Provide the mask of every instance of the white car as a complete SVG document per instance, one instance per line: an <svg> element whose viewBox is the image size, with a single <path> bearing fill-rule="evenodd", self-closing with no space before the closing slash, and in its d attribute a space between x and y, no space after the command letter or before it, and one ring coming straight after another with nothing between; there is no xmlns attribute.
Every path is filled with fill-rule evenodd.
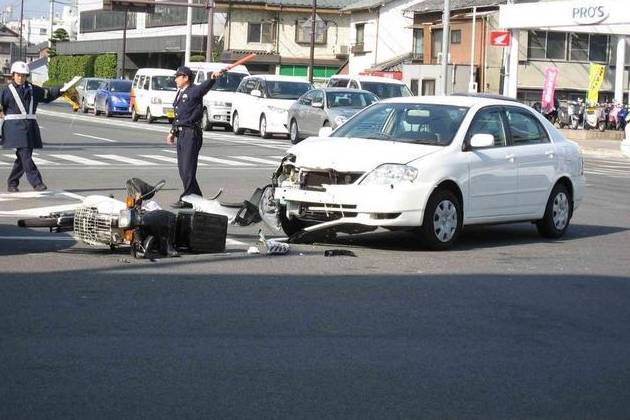
<svg viewBox="0 0 630 420"><path fill-rule="evenodd" d="M256 75L243 78L234 96L231 112L232 118L232 127L235 134L243 134L246 129L258 131L261 137L268 138L273 134L289 134L286 126L288 110L297 99L313 87L306 79L297 77L273 75Z"/></svg>
<svg viewBox="0 0 630 420"><path fill-rule="evenodd" d="M367 90L378 96L382 100L395 97L414 96L404 82L387 77L364 75L357 75L353 76L345 75L334 75L328 80L327 87L333 87L357 89Z"/></svg>
<svg viewBox="0 0 630 420"><path fill-rule="evenodd" d="M537 113L514 101L475 96L430 97L393 98L370 106L354 116L328 137L312 137L290 148L282 164L273 194L282 228L289 236L303 229L310 230L330 228L351 233L384 227L390 229L409 229L420 233L428 248L436 250L446 249L454 243L464 225L534 221L543 237L559 238L565 233L573 213L583 199L585 185L582 153L577 145L565 139L555 127Z"/></svg>

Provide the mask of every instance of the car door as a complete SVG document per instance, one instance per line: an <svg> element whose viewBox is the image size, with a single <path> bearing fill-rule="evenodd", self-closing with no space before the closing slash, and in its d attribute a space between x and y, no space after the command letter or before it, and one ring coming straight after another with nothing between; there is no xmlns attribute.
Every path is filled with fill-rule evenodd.
<svg viewBox="0 0 630 420"><path fill-rule="evenodd" d="M324 100L324 96L323 91L318 89L313 92L312 103L308 110L308 130L311 135L315 136L319 134L319 130L327 119L327 116L323 108L319 106L313 106L314 104L318 105L323 104Z"/></svg>
<svg viewBox="0 0 630 420"><path fill-rule="evenodd" d="M516 211L517 205L518 183L516 158L514 148L509 145L507 140L508 133L502 107L485 107L477 112L468 130L465 142L468 156L469 172L469 180L468 203L465 207L466 219L475 219L496 218L513 215ZM469 148L470 140L474 134L491 134L494 138L495 142L493 147L478 149Z"/></svg>
<svg viewBox="0 0 630 420"><path fill-rule="evenodd" d="M518 202L519 212L526 214L543 214L551 188L558 170L558 160L555 148L541 122L529 111L521 108L513 107L506 107L505 111L509 127L510 141L513 147L518 165Z"/></svg>
<svg viewBox="0 0 630 420"><path fill-rule="evenodd" d="M148 74L141 79L140 83L140 87L137 94L137 106L138 114L145 116L150 105L150 100L149 91L151 78Z"/></svg>
<svg viewBox="0 0 630 420"><path fill-rule="evenodd" d="M95 94L95 109L99 111L105 111L104 104L106 98L108 86L108 82L104 82L99 85L99 86Z"/></svg>
<svg viewBox="0 0 630 420"><path fill-rule="evenodd" d="M291 117L295 119L298 125L298 129L301 135L307 134L307 120L306 122L307 110L309 109L312 102L312 92L314 91L309 91L300 97L292 107L293 109L293 114Z"/></svg>
<svg viewBox="0 0 630 420"><path fill-rule="evenodd" d="M252 78L247 80L243 90L243 94L239 101L239 113L240 127L258 130L257 117L258 119L259 111L257 108L257 103L259 99L251 94L252 91L259 88L258 78ZM256 120L255 125L252 121Z"/></svg>

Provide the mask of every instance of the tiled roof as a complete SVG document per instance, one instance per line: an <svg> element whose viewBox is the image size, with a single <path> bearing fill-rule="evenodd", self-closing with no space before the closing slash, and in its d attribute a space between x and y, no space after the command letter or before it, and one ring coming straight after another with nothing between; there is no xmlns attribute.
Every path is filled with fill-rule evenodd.
<svg viewBox="0 0 630 420"><path fill-rule="evenodd" d="M349 11L358 10L371 9L385 5L393 1L394 0L360 0L356 2L350 2L346 7L341 10L345 11Z"/></svg>
<svg viewBox="0 0 630 420"><path fill-rule="evenodd" d="M412 53L407 53L402 55L401 55L388 60L377 64L368 69L368 71L402 71L402 64L409 61L412 57Z"/></svg>
<svg viewBox="0 0 630 420"><path fill-rule="evenodd" d="M495 6L506 3L506 0L450 0L450 10L453 11L468 9L475 7L482 7ZM444 0L426 0L406 10L423 13L442 11L444 7Z"/></svg>
<svg viewBox="0 0 630 420"><path fill-rule="evenodd" d="M230 4L263 4L269 6L299 7L312 7L312 0L266 0L268 1L260 0L233 0ZM354 0L317 0L317 8L340 9L352 4Z"/></svg>

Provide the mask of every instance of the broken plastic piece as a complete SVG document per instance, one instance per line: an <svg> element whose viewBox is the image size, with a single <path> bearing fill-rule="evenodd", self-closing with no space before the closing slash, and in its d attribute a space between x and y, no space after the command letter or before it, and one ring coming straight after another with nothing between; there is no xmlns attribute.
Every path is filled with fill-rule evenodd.
<svg viewBox="0 0 630 420"><path fill-rule="evenodd" d="M261 243L262 247L267 255L284 255L288 253L290 248L289 244L275 240L271 239L267 240L264 234L261 229L259 232L259 242Z"/></svg>
<svg viewBox="0 0 630 420"><path fill-rule="evenodd" d="M250 246L247 251L248 254L260 254L260 251L258 247L254 246Z"/></svg>
<svg viewBox="0 0 630 420"><path fill-rule="evenodd" d="M330 250L325 250L324 255L325 257L338 256L343 256L356 257L356 255L353 251L344 249L328 249Z"/></svg>

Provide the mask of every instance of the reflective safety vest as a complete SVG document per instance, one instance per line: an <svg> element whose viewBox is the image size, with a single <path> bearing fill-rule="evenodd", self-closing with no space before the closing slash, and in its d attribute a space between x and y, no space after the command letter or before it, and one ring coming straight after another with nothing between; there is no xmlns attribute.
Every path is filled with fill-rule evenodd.
<svg viewBox="0 0 630 420"><path fill-rule="evenodd" d="M27 113L21 98L12 83L8 86L20 111L20 114L5 114L4 117L5 120L16 120L31 119L35 120L36 116L33 112L33 102L34 104L33 93L31 96L29 106L29 112Z"/></svg>

